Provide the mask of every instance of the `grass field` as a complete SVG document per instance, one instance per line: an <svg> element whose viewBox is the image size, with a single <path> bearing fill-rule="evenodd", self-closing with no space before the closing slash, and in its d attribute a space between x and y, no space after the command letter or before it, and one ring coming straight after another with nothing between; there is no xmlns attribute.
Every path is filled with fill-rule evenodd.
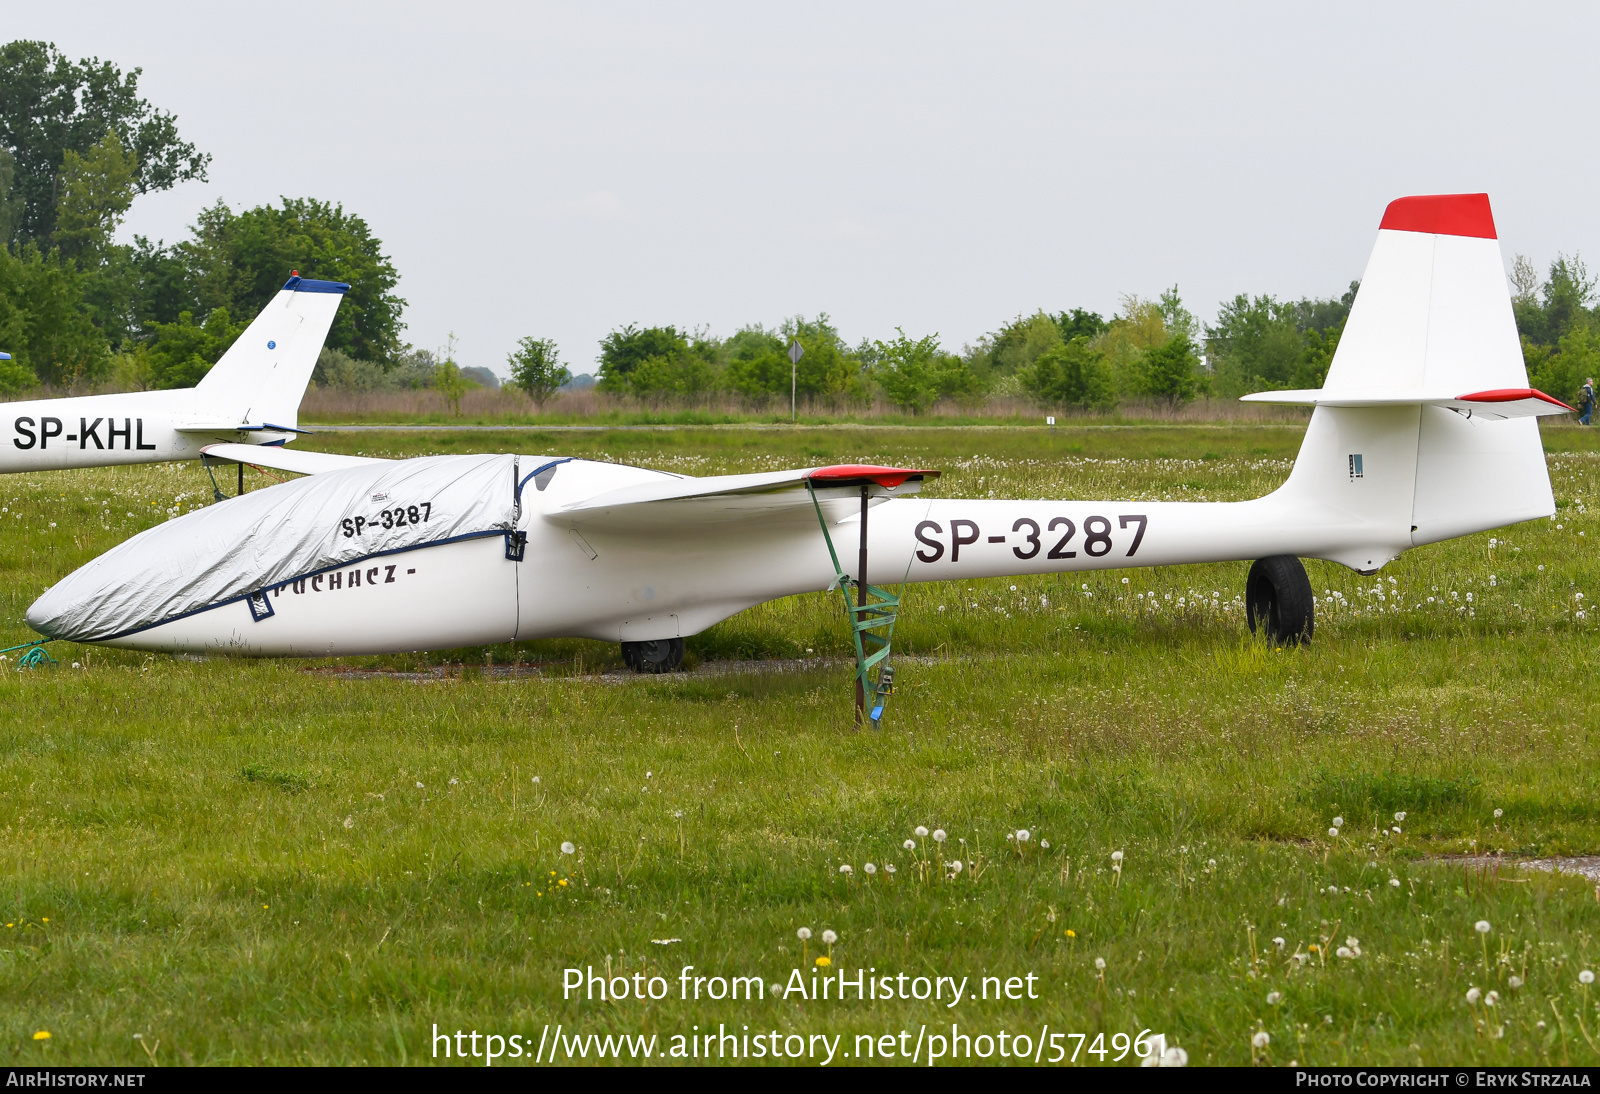
<svg viewBox="0 0 1600 1094"><path fill-rule="evenodd" d="M1558 517L1409 553L1374 579L1309 562L1319 601L1315 643L1286 653L1247 640L1240 604L1245 564L911 587L896 638L900 685L881 732L853 732L844 625L835 600L803 596L751 610L689 641L691 672L661 679L620 675L616 648L581 640L331 663L192 661L54 644L57 668L0 672L0 1045L18 1063L434 1063L433 1029L522 1037L527 1064L542 1033L657 1035L657 1056L705 1032L835 1038L835 1066L892 1048L925 1063L935 1035L990 1036L988 1063L1004 1063L998 1043L1109 1064L1131 1037L1150 1029L1200 1063L1600 1063L1600 986L1579 979L1600 961L1600 888L1581 877L1515 869L1518 858L1600 853L1593 546L1600 458L1587 430L1547 431ZM317 446L386 456L494 448L605 458L703 474L857 459L942 467L941 495L1230 500L1266 492L1288 473L1300 427L1256 424L1064 429L687 429L669 432L328 434ZM0 486L0 645L27 641L24 609L49 583L140 528L207 501L211 486L195 464L10 476ZM805 974L969 978L962 1002L907 999L772 998L803 967ZM662 1001L563 999L563 969L586 966L667 986ZM696 976L755 977L764 999L679 999L682 966ZM1466 866L1450 857L1504 853L1504 867ZM993 998L1013 976L1024 999Z"/></svg>

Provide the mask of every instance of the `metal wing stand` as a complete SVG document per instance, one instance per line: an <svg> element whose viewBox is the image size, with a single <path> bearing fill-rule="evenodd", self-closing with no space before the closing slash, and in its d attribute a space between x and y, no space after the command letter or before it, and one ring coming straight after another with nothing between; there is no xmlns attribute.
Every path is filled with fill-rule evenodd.
<svg viewBox="0 0 1600 1094"><path fill-rule="evenodd" d="M865 582L867 567L867 525L870 487L864 483L861 487L861 511L858 579L853 579L843 571L812 483L806 482L836 573L836 583L844 598L856 655L856 727L862 727L869 693L873 700L870 719L874 728L879 727L888 697L893 691L894 670L888 661L900 597ZM871 678L874 667L878 669L876 682ZM853 603L851 596L852 584L857 594Z"/></svg>

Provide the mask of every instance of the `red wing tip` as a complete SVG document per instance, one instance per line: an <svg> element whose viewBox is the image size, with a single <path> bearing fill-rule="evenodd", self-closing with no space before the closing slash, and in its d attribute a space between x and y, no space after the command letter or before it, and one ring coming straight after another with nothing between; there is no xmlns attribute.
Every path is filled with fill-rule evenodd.
<svg viewBox="0 0 1600 1094"><path fill-rule="evenodd" d="M1469 194L1408 196L1397 199L1388 205L1379 229L1497 239L1488 194Z"/></svg>
<svg viewBox="0 0 1600 1094"><path fill-rule="evenodd" d="M1457 396L1458 401L1492 403L1518 401L1526 399L1538 399L1576 413L1576 409L1556 398L1536 389L1523 388L1521 389L1495 389Z"/></svg>
<svg viewBox="0 0 1600 1094"><path fill-rule="evenodd" d="M888 489L895 489L910 479L925 479L939 477L940 471L896 468L873 465L834 465L816 469L807 475L807 481L821 484L826 483L835 485L870 482Z"/></svg>

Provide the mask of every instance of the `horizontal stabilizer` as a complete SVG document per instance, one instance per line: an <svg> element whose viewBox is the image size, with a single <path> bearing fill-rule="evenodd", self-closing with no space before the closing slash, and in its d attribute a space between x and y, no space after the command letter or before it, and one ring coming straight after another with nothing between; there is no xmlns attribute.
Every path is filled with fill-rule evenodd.
<svg viewBox="0 0 1600 1094"><path fill-rule="evenodd" d="M288 449L278 445L258 445L235 443L225 443L206 446L201 450L205 457L300 474L313 475L352 467L389 461L378 458Z"/></svg>
<svg viewBox="0 0 1600 1094"><path fill-rule="evenodd" d="M1261 403L1341 407L1369 407L1427 405L1443 407L1472 418L1499 420L1575 412L1573 408L1549 395L1533 388L1505 388L1455 395L1433 392L1411 391L1389 388L1343 389L1305 389L1262 392L1243 396L1241 401Z"/></svg>

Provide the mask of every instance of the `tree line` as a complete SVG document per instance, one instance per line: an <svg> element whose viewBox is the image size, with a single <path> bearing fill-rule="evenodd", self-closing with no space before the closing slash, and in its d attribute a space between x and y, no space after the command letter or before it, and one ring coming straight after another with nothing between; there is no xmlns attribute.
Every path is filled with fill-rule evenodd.
<svg viewBox="0 0 1600 1094"><path fill-rule="evenodd" d="M298 197L237 212L220 200L201 212L186 238L170 245L136 236L131 244L116 243L116 232L137 196L205 179L211 158L180 137L176 118L139 95L137 67L127 72L96 58L73 61L48 42L14 41L0 47L0 295L0 345L14 356L0 365L0 392L13 393L36 386L190 387L206 372L296 268L305 277L349 282L352 287L327 338L329 348L391 369L402 365L407 348L401 341L403 301L393 293L399 274L364 220L333 203Z"/></svg>
<svg viewBox="0 0 1600 1094"><path fill-rule="evenodd" d="M365 220L336 203L303 196L236 211L220 200L202 210L185 238L171 244L138 236L118 244L116 233L137 196L205 179L211 158L180 137L176 118L139 95L140 68L126 71L96 58L73 61L47 42L15 41L0 47L0 343L14 358L0 364L0 394L38 387L184 388L197 382L280 287L289 272L351 284L314 375L316 383L359 392L432 387L454 406L485 370L459 368L452 342L438 354L406 345L398 271ZM1178 406L1204 394L1230 399L1250 391L1321 386L1358 286L1337 297L1292 300L1242 294L1222 303L1214 323L1199 323L1174 287L1153 298L1126 296L1110 317L1083 309L1021 314L959 350L921 333L847 343L826 314L744 326L727 337L676 326L619 326L600 341L595 372L600 391L654 403L731 395L761 409L784 404L791 390L790 344L803 348L792 382L804 402L845 408L880 398L915 415L942 401L974 406L994 397L1025 398L1045 408L1108 410L1131 398ZM1511 277L1514 310L1532 383L1569 402L1600 363L1600 319L1595 280L1578 257L1558 256L1545 277L1518 255ZM513 383L542 405L573 379L553 340L528 336L505 362Z"/></svg>

